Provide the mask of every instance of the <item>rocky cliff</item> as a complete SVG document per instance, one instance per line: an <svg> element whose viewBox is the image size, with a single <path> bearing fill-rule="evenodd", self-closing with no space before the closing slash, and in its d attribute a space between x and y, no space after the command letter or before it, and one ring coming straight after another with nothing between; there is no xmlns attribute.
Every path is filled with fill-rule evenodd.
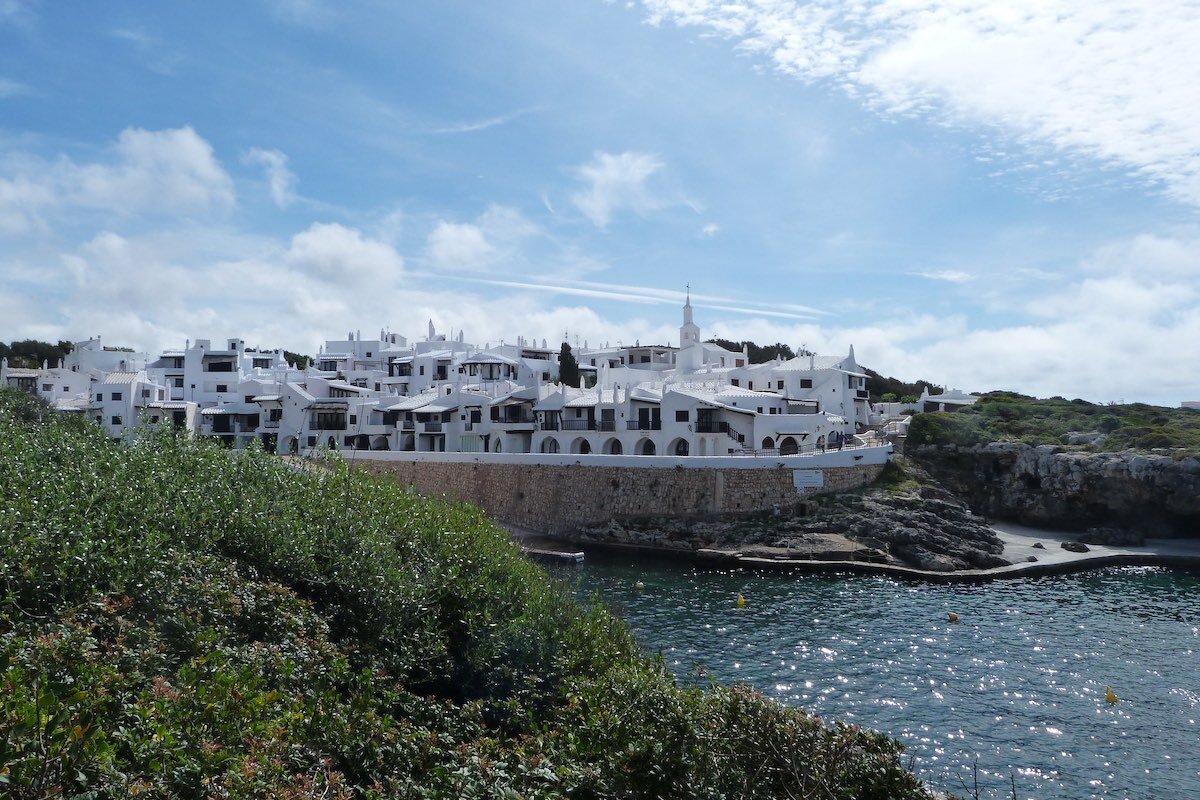
<svg viewBox="0 0 1200 800"><path fill-rule="evenodd" d="M580 543L639 547L657 550L688 551L709 550L768 558L831 561L867 561L942 572L1007 566L1002 543L988 525L961 502L903 459L898 459L885 479L866 489L813 497L796 509L748 515L689 517L674 515L613 519L603 526L580 528L573 536Z"/></svg>
<svg viewBox="0 0 1200 800"><path fill-rule="evenodd" d="M1120 528L1155 537L1200 536L1200 460L1193 458L1174 459L1169 455L1128 452L1100 453L1055 446L1032 446L1016 443L993 443L966 447L929 445L909 448L905 454L929 471L942 485L966 501L976 513L1042 527L1079 530L1100 526Z"/></svg>

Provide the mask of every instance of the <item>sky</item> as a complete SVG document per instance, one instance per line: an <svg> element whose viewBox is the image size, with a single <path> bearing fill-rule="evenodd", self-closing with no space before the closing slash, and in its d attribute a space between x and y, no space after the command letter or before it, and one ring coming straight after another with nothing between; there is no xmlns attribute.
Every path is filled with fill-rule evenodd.
<svg viewBox="0 0 1200 800"><path fill-rule="evenodd" d="M973 391L1004 389L1045 396L1170 404L1200 398L1200 87L1200 5L1188 2L1089 0L859 0L848 2L773 0L469 0L60 3L0 0L0 340L89 338L151 352L197 338L241 337L254 346L309 352L349 331L423 336L427 322L481 344L523 337L574 344L678 343L680 308L688 285L701 334L843 354L853 343L859 362L887 375Z"/></svg>

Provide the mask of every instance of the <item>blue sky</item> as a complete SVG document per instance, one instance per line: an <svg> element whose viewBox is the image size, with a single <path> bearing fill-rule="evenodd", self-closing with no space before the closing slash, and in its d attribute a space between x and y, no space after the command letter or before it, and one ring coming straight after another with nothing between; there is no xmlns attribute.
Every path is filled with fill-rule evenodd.
<svg viewBox="0 0 1200 800"><path fill-rule="evenodd" d="M852 342L861 361L881 372L973 390L1001 388L1103 401L1200 399L1200 226L1200 54L1200 9L1179 3L876 0L861 4L710 0L447 2L50 3L0 0L0 338L86 338L150 349L182 344L184 337L241 335L252 343L306 351L351 329L420 335L428 318L481 343L524 336L550 340L675 342L683 287L690 282L703 333L843 352Z"/></svg>

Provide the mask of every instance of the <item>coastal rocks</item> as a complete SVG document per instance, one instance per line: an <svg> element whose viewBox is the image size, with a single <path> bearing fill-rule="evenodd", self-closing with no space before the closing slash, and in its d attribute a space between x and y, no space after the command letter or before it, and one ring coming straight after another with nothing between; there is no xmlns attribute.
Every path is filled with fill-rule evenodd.
<svg viewBox="0 0 1200 800"><path fill-rule="evenodd" d="M1091 527L1079 538L1079 542L1112 546L1143 546L1145 542L1145 535L1139 531L1109 526L1105 527Z"/></svg>
<svg viewBox="0 0 1200 800"><path fill-rule="evenodd" d="M1113 527L1154 537L1200 535L1200 462L1195 458L1176 459L1167 454L1121 453L1097 453L1045 445L1036 447L1018 443L993 443L971 447L927 446L909 448L908 455L979 513L1035 526L1081 530L1090 527Z"/></svg>
<svg viewBox="0 0 1200 800"><path fill-rule="evenodd" d="M1061 544L1062 549L1072 552L1079 553L1085 553L1090 552L1090 548L1085 544L1081 542L1071 541L1063 541Z"/></svg>
<svg viewBox="0 0 1200 800"><path fill-rule="evenodd" d="M576 529L573 538L577 543L694 552L706 559L719 559L739 553L747 558L885 563L938 572L993 568L1011 564L1003 555L1004 545L984 520L914 465L896 466L897 482L856 492L812 497L799 506L752 515L662 516L613 519L603 525Z"/></svg>

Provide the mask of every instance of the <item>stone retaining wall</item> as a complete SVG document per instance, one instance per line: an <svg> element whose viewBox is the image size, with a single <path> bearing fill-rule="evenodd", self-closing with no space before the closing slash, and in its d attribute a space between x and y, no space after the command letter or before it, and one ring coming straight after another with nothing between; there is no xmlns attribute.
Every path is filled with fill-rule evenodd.
<svg viewBox="0 0 1200 800"><path fill-rule="evenodd" d="M612 519L667 514L683 516L751 512L790 507L813 494L858 488L876 479L884 464L873 464L822 468L824 487L797 489L791 468L731 469L646 468L607 466L482 463L437 463L421 460L363 460L354 462L354 468L393 476L400 484L411 485L423 495L471 502L502 522L550 535L567 533L579 527L600 525Z"/></svg>

